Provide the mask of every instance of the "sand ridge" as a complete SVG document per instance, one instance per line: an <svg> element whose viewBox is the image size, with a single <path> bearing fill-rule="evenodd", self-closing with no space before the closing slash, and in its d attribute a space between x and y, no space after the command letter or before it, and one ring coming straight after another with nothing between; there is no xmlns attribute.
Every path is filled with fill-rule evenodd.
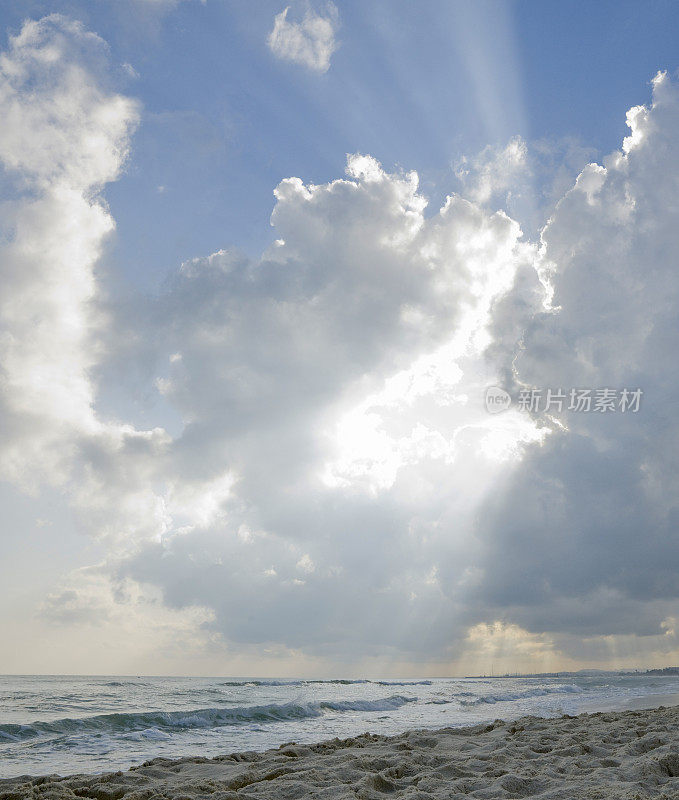
<svg viewBox="0 0 679 800"><path fill-rule="evenodd" d="M80 797L101 800L217 800L322 798L326 800L385 800L392 797L413 800L473 798L534 798L564 800L643 800L647 798L679 799L679 706L649 710L587 714L550 719L530 717L467 728L411 731L391 737L369 734L343 740L336 739L308 746L292 743L262 753L250 752L227 755L212 759L193 757L174 760L158 758L124 772L58 777L0 779L0 800L73 800Z"/></svg>

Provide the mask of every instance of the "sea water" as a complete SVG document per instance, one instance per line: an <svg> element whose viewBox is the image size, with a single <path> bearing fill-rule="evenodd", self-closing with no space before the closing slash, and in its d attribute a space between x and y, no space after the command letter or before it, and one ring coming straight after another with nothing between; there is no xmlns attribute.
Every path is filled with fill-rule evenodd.
<svg viewBox="0 0 679 800"><path fill-rule="evenodd" d="M263 750L289 741L310 742L365 733L395 734L409 729L465 726L528 714L552 717L589 711L618 709L646 697L650 707L666 695L679 692L679 676L611 673L571 674L547 677L498 677L385 680L280 680L245 678L58 676L0 676L0 776L63 774L123 769L156 757L176 758L188 755L211 756L246 750Z"/></svg>

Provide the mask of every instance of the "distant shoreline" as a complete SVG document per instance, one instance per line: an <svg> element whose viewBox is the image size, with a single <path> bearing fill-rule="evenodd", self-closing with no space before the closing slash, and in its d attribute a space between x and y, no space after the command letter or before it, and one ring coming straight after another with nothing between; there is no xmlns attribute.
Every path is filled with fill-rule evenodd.
<svg viewBox="0 0 679 800"><path fill-rule="evenodd" d="M664 796L663 791L679 792L679 706L661 707L651 709L585 714L555 718L528 717L465 728L413 730L391 737L370 734L303 745L290 743L268 751L236 753L213 758L189 757L173 760L157 758L129 770L89 775L8 778L0 780L0 800L19 800L43 796L55 800L70 800L74 797L149 798L211 797L227 800L252 797L268 800L322 796L337 798L374 798L390 794L397 797L409 790L421 798L484 797L553 796L573 797Z"/></svg>

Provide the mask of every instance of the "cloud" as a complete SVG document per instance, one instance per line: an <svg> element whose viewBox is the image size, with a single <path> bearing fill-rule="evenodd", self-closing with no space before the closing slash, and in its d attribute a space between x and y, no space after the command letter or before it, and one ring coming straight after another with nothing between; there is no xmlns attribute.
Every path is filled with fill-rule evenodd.
<svg viewBox="0 0 679 800"><path fill-rule="evenodd" d="M553 212L558 202L571 187L578 174L596 155L596 151L571 137L563 137L552 140L526 141L517 135L504 146L488 145L474 156L460 158L454 166L455 175L460 184L460 193L475 202L492 209L502 209L519 222L525 234L533 239L539 239L540 232Z"/></svg>
<svg viewBox="0 0 679 800"><path fill-rule="evenodd" d="M25 25L3 58L2 100L15 124L30 124L30 147L21 148L15 131L5 131L0 154L17 182L18 199L9 204L3 265L14 302L2 305L3 411L2 449L4 476L29 491L52 483L69 497L79 527L107 545L105 560L92 574L74 573L44 602L42 617L74 625L118 626L126 604L132 616L158 611L153 604L130 605L129 595L106 588L133 582L161 595L167 613L184 632L186 615L196 610L206 631L240 647L358 658L362 653L446 651L455 601L436 578L441 518L471 513L463 501L430 506L444 482L452 487L468 468L466 454L484 470L490 461L473 446L486 435L479 407L467 408L463 389L457 397L462 370L451 366L486 323L489 305L510 284L517 266L531 257L531 249L517 243L520 228L504 214L489 214L453 195L438 212L426 216L416 173L388 173L369 155L350 156L345 178L314 186L292 177L278 185L272 221L279 240L258 260L225 250L186 262L156 299L139 298L133 312L105 301L94 270L114 223L98 192L121 173L139 110L137 104L105 89L106 49L100 39L60 16ZM107 362L128 363L133 371L140 360L165 398L181 415L185 428L175 439L160 427L145 431L98 413L96 375L105 378ZM336 426L345 417L381 419L391 450L381 478L360 454L340 452ZM448 391L451 419L443 422L436 387ZM406 403L401 402L399 381L412 385ZM432 418L422 425L422 403ZM373 409L359 409L372 396Z"/></svg>
<svg viewBox="0 0 679 800"><path fill-rule="evenodd" d="M272 53L278 58L305 66L314 71L325 72L329 69L331 57L338 47L335 37L339 22L338 11L334 4L329 2L326 6L325 15L315 12L309 7L301 22L290 22L288 18L289 6L275 17L274 26L268 38L268 45Z"/></svg>
<svg viewBox="0 0 679 800"><path fill-rule="evenodd" d="M202 532L169 544L134 561L133 573L141 579L164 583L177 606L203 598L229 639L264 640L274 628L285 631L296 647L320 647L341 640L358 651L367 644L430 652L462 635L466 626L503 620L531 634L550 635L553 646L583 652L574 642L612 636L642 648L644 639L657 643L667 619L676 614L678 565L671 549L678 519L671 476L676 475L677 427L669 400L677 391L671 357L676 347L677 303L673 255L679 246L672 210L676 179L677 87L664 75L654 81L654 104L630 113L632 136L600 166L587 166L558 205L542 235L539 252L527 250L525 260L506 261L514 287L494 303L488 355L515 386L641 386L645 392L643 413L635 416L563 415L558 426L542 418L550 435L527 448L522 459L500 476L475 515L435 498L434 485L447 498L464 484L443 437L432 436L414 458L401 449L389 480L371 484L376 493L368 502L361 493L363 470L339 467L343 480L323 490L310 480L313 466L329 456L319 450L321 428L313 435L314 411L339 410L361 374L384 378L437 347L437 307L449 321L456 303L442 306L415 268L421 255L447 260L464 252L461 286L471 287L469 244L484 238L470 221L490 227L487 241L496 244L507 217L491 217L456 198L449 203L450 228L438 217L420 219L411 189L367 158L349 163L355 181L313 188L292 180L279 188L274 223L281 228L280 263L293 253L298 274L287 272L288 288L316 291L308 313L279 294L275 309L296 320L289 330L249 280L247 319L262 333L266 353L248 347L245 371L232 372L231 345L248 339L240 322L209 338L217 358L208 371L255 391L235 398L214 384L206 396L221 395L224 402L209 405L229 415L239 427L245 407L251 415L244 430L261 430L265 419L271 424L266 439L223 448L236 458L237 496L255 516L246 517L247 541L263 580L276 579L252 595L228 570L244 573L240 542ZM388 442L404 420L384 398L369 406ZM179 597L171 591L195 548L212 557ZM217 419L197 410L181 382L172 388L196 417L196 436L204 419L213 438ZM184 269L193 280L214 276L226 255ZM380 268L380 250L388 243L397 248L389 260L400 277L394 284ZM406 636L376 621L392 615L412 621ZM376 317L375 297L363 263L375 269L383 312ZM421 300L415 303L402 279L414 268ZM311 579L295 568L306 552L317 567ZM305 341L314 341L315 359L307 365L299 358ZM346 316L356 299L370 298L364 314ZM446 292L457 282L454 259L445 271ZM210 309L220 315L225 308L213 284ZM386 312L392 302L415 315L396 318ZM349 332L334 348L325 328ZM204 383L194 361L186 387ZM400 441L414 443L414 428L401 430ZM227 274L249 269L228 259ZM257 271L269 288L276 284L260 266ZM332 377L321 371L332 351ZM241 305L241 287L226 293ZM399 207L398 225L384 210ZM412 201L394 206L393 192ZM418 319L418 335L408 329L409 319ZM267 402L274 385L278 407ZM323 282L326 268L334 280L330 287ZM361 379L361 392L377 389ZM472 476L484 470L468 461ZM204 568L215 577L210 591ZM516 228L510 251L518 253ZM361 218L360 246L354 223ZM227 354L215 343L229 341ZM342 531L360 531L356 540ZM413 525L422 538L411 540ZM345 345L357 360L346 359ZM303 615L312 606L319 616Z"/></svg>
<svg viewBox="0 0 679 800"><path fill-rule="evenodd" d="M40 20L26 22L0 59L0 112L5 122L0 133L0 159L17 195L3 204L0 274L5 289L0 304L0 476L33 493L48 484L68 493L83 529L126 546L137 537L156 536L167 526L163 500L152 490L156 462L169 438L162 430L138 431L124 423L102 419L96 409L97 387L92 377L107 350L111 331L95 269L115 224L100 193L105 184L118 178L125 164L131 135L139 120L139 104L105 88L108 71L106 43L78 23L56 14Z"/></svg>
<svg viewBox="0 0 679 800"><path fill-rule="evenodd" d="M103 184L117 177L125 161L130 136L139 116L136 102L102 90L93 77L107 53L103 41L77 23L54 14L38 22L27 22L0 59L0 109L4 122L0 135L0 158L23 199L5 204L3 221L7 235L2 250L1 273L4 290L0 306L2 378L1 384L3 475L26 480L36 473L58 481L66 477L70 437L95 434L98 424L93 410L94 390L89 375L97 359L100 333L105 323L96 301L94 268L114 223L98 193Z"/></svg>
<svg viewBox="0 0 679 800"><path fill-rule="evenodd" d="M463 157L457 166L455 172L457 176L464 184L471 199L479 203L486 203L495 195L507 191L516 184L517 179L527 168L528 151L526 143L519 137L514 137L501 151L488 145L473 161Z"/></svg>
<svg viewBox="0 0 679 800"><path fill-rule="evenodd" d="M517 221L492 207L540 173L530 145L517 141L470 161L463 181L468 198L453 193L439 209L429 210L414 172L390 171L369 155L350 155L345 176L317 186L291 176L276 187L272 219L277 241L258 259L225 249L184 262L156 297L136 297L132 308L104 297L96 269L114 225L100 190L123 171L140 106L108 88L107 46L77 23L53 16L26 24L0 59L0 157L14 193L3 205L0 319L0 452L3 478L30 492L52 485L69 498L78 525L104 547L101 563L71 574L41 602L41 619L93 636L97 625L117 642L162 620L158 647L169 648L174 635L202 653L235 651L291 664L392 660L394 664L477 663L500 652L527 661L610 656L611 647L673 652L677 614L676 495L678 424L673 414L678 288L673 257L679 249L676 216L679 110L676 85L666 76L655 78L652 106L632 109L623 150L585 168L557 204L538 241L526 240ZM640 414L531 416L517 411L487 415L482 392L488 386L641 386L645 393ZM143 390L159 392L181 419L181 431L145 430L102 414L96 403L112 366L146 378ZM551 153L544 174L564 177L577 162Z"/></svg>
<svg viewBox="0 0 679 800"><path fill-rule="evenodd" d="M455 599L436 577L440 548L456 548L447 538L452 517L470 513L468 503L435 497L475 464L490 471L487 458L472 451L487 432L481 408L466 409L464 397L435 398L436 389L458 387L463 372L448 361L460 357L473 330L481 329L490 301L510 285L515 269L531 252L518 244L519 227L503 214L487 214L459 197L450 197L440 211L427 216L415 173L388 173L373 159L359 154L348 159L347 178L310 186L295 177L278 185L272 222L280 239L258 262L224 250L184 264L166 296L160 297L145 342L154 334L167 355L167 375L161 385L165 398L182 412L186 427L170 448L173 467L189 480L213 480L218 474L231 475L231 491L222 501L223 519L167 536L120 563L119 575L161 587L167 602L176 609L198 604L215 610L214 627L230 642L272 644L355 657L378 650L443 652L449 647ZM344 452L338 464L334 424L372 394L370 416L401 427L390 454L389 479L374 480L373 471ZM401 372L401 383L415 364L412 382L425 372L427 379L403 406L398 385L385 389L387 379ZM429 427L421 424L424 403L434 406ZM468 487L469 496L477 496L484 479ZM450 340L469 325L456 349ZM455 440L473 420L478 426Z"/></svg>
<svg viewBox="0 0 679 800"><path fill-rule="evenodd" d="M560 414L556 423L543 420L553 430L542 446L531 446L516 470L507 475L480 514L479 535L485 545L481 580L472 598L483 616L501 615L533 631L547 631L572 637L620 635L660 637L665 619L677 612L679 553L674 545L679 517L674 480L678 465L679 425L671 398L679 392L673 361L677 346L679 295L675 261L679 246L675 209L679 147L679 89L667 75L659 74L653 82L653 104L632 109L627 118L632 134L601 165L589 164L559 204L544 231L536 270L548 276L553 294L551 310L525 302L526 293L515 289L504 298L496 336L502 340L523 313L522 333L507 371L515 385L546 387L641 387L645 393L639 414Z"/></svg>

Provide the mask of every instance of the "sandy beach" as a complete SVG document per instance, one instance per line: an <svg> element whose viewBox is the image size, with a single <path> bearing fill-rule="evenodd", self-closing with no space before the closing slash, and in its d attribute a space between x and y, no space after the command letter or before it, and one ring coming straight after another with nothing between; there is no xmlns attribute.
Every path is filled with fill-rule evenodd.
<svg viewBox="0 0 679 800"><path fill-rule="evenodd" d="M679 706L646 710L587 714L550 719L531 717L474 727L411 731L392 737L368 734L343 740L336 739L312 745L288 744L263 753L247 752L211 758L155 759L127 771L85 776L18 778L0 780L0 800L96 798L100 800L148 800L152 798L234 800L238 798L346 798L366 800L388 796L413 800L433 798L552 798L556 800L642 800L646 798L679 798Z"/></svg>

